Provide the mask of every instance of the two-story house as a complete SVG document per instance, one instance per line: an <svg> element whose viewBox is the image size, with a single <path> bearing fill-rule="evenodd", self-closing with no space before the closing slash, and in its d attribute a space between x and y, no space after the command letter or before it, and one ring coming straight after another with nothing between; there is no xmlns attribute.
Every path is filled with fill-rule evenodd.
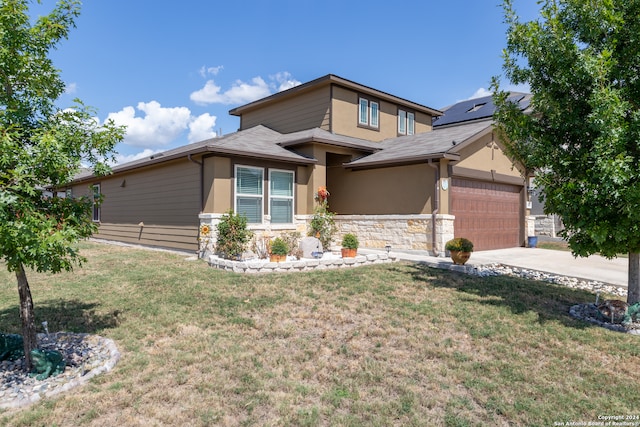
<svg viewBox="0 0 640 427"><path fill-rule="evenodd" d="M507 158L494 134L491 121L473 121L434 129L434 121L442 112L334 75L326 76L234 109L229 113L240 117L240 129L232 134L187 145L144 159L114 167L112 176L98 178L88 174L77 178L70 189L73 194L91 192L103 194L105 202L94 210L94 220L100 222L99 238L198 251L198 227L203 224L215 225L222 215L231 209L245 215L256 235L298 230L304 235L315 206L314 195L321 185L330 190L329 207L335 214L340 233L356 232L363 247L386 247L428 250L442 255L445 242L456 235L473 239L477 250L519 246L525 241L525 182L518 167Z"/></svg>

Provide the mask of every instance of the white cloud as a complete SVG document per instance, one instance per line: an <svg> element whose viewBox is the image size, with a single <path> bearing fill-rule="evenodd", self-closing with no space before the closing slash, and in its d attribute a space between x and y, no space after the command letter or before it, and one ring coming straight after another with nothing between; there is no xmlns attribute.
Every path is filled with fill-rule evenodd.
<svg viewBox="0 0 640 427"><path fill-rule="evenodd" d="M293 78L289 72L281 72L269 77L269 84L262 77L254 77L249 83L238 80L233 83L232 87L223 92L221 87L216 84L214 80L208 80L203 88L194 92L190 96L191 100L200 105L204 105L216 103L223 104L245 104L270 95L275 92L282 91L301 84L301 83Z"/></svg>
<svg viewBox="0 0 640 427"><path fill-rule="evenodd" d="M216 122L216 116L211 116L208 112L201 115L192 119L188 126L189 128L189 133L188 138L189 142L196 142L201 141L215 137L216 133L214 129Z"/></svg>
<svg viewBox="0 0 640 427"><path fill-rule="evenodd" d="M149 147L166 145L178 137L187 127L191 120L191 111L186 107L163 108L157 101L152 101L147 103L139 102L136 109L144 113L144 117L137 117L135 108L131 106L124 107L121 111L109 114L107 119L112 119L117 125L127 125L127 133L123 142L129 145L143 147Z"/></svg>
<svg viewBox="0 0 640 427"><path fill-rule="evenodd" d="M299 85L302 83L299 81L294 79L289 72L280 72L275 75L270 77L271 79L276 81L279 85L277 90L278 92L286 90Z"/></svg>
<svg viewBox="0 0 640 427"><path fill-rule="evenodd" d="M144 158L147 158L164 150L155 150L147 148L141 152L133 154L125 155L120 154L116 154L115 159L115 164L120 164L129 162Z"/></svg>
<svg viewBox="0 0 640 427"><path fill-rule="evenodd" d="M469 100L482 97L491 96L492 94L493 93L489 90L482 87L481 87L472 95L468 98Z"/></svg>
<svg viewBox="0 0 640 427"><path fill-rule="evenodd" d="M271 94L269 87L265 81L261 77L256 77L251 80L251 83L246 83L239 80L234 83L231 88L224 92L221 92L221 87L216 85L214 80L208 80L203 88L194 92L189 96L191 100L200 105L205 105L214 103L227 104L238 104L247 103Z"/></svg>
<svg viewBox="0 0 640 427"><path fill-rule="evenodd" d="M221 64L220 66L212 67L208 67L202 66L199 71L199 73L204 79L208 75L217 75L224 68Z"/></svg>
<svg viewBox="0 0 640 427"><path fill-rule="evenodd" d="M67 83L65 87L65 94L75 94L77 91L77 83Z"/></svg>

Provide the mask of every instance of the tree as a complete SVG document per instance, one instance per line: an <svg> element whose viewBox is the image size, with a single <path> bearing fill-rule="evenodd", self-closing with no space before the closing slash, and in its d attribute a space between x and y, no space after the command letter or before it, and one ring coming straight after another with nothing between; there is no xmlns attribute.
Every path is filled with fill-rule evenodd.
<svg viewBox="0 0 640 427"><path fill-rule="evenodd" d="M31 368L30 351L37 347L33 303L26 273L28 268L55 273L69 270L83 260L74 244L80 239L90 236L97 229L90 215L94 200L87 197L73 198L47 197L43 190L47 188L58 189L70 182L83 165L91 167L98 175L108 172L108 162L113 160L113 148L124 137L124 129L111 122L100 125L93 116L93 111L78 101L74 108L62 110L54 104L65 88L59 72L48 57L49 52L63 39L67 37L79 12L80 2L76 0L59 0L54 10L48 15L39 17L32 26L28 14L28 0L0 0L0 254L8 270L16 274L20 303L20 311L27 369Z"/></svg>
<svg viewBox="0 0 640 427"><path fill-rule="evenodd" d="M640 301L640 18L640 0L548 0L541 3L540 16L535 21L521 22L510 0L504 0L505 21L508 26L503 71L513 84L529 83L532 95L530 115L521 112L509 101L507 93L500 90L498 77L493 78L494 99L498 107L495 119L498 128L505 138L509 154L524 163L527 169L535 171L535 179L541 190L546 212L559 215L565 226L563 234L575 256L586 256L596 253L612 258L622 253L629 253L628 304Z"/></svg>

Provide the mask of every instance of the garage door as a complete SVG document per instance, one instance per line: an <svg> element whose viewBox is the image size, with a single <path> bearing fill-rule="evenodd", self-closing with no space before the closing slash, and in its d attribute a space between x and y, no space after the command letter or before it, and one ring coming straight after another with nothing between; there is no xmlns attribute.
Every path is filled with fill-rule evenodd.
<svg viewBox="0 0 640 427"><path fill-rule="evenodd" d="M466 237L474 243L474 250L488 250L521 246L522 212L520 208L522 186L469 180L457 178L453 178L450 197L450 213L455 216L454 227L454 237Z"/></svg>

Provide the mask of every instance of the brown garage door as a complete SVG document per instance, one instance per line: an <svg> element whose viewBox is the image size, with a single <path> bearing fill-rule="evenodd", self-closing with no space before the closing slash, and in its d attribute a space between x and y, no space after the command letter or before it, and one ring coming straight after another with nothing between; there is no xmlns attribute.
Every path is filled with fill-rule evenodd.
<svg viewBox="0 0 640 427"><path fill-rule="evenodd" d="M454 237L466 237L474 243L474 250L488 250L521 246L520 237L523 224L520 206L522 186L469 180L465 179L453 178L451 189L451 214L455 215L454 228Z"/></svg>

